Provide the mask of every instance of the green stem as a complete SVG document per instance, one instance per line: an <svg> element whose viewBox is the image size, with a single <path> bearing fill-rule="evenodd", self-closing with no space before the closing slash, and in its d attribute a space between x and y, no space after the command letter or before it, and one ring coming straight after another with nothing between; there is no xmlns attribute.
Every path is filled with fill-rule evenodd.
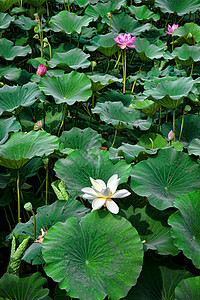
<svg viewBox="0 0 200 300"><path fill-rule="evenodd" d="M20 223L21 222L20 213L20 183L19 185L20 181L19 169L17 172L17 192L18 206L18 222Z"/></svg>
<svg viewBox="0 0 200 300"><path fill-rule="evenodd" d="M44 177L44 179L36 193L36 197L43 186L45 182L46 177L45 179Z"/></svg>
<svg viewBox="0 0 200 300"><path fill-rule="evenodd" d="M123 93L125 93L125 89L126 79L126 49L124 49L122 56L123 71Z"/></svg>
<svg viewBox="0 0 200 300"><path fill-rule="evenodd" d="M47 12L47 16L49 16L49 9L48 4L48 0L46 0L46 6L47 10L46 8Z"/></svg>
<svg viewBox="0 0 200 300"><path fill-rule="evenodd" d="M111 146L111 149L114 145L116 140L117 134L117 129L115 127L115 133L113 142Z"/></svg>
<svg viewBox="0 0 200 300"><path fill-rule="evenodd" d="M183 127L184 123L184 111L182 117L181 128L179 138L179 142L180 142L182 134Z"/></svg>
<svg viewBox="0 0 200 300"><path fill-rule="evenodd" d="M60 133L62 128L64 124L66 111L67 105L65 102L63 105L64 107L63 118L60 126L58 132L58 136L60 136Z"/></svg>
<svg viewBox="0 0 200 300"><path fill-rule="evenodd" d="M173 111L173 127L174 139L174 143L176 141L175 136L175 108Z"/></svg>
<svg viewBox="0 0 200 300"><path fill-rule="evenodd" d="M109 58L107 58L108 62L107 69L106 68L105 74L108 72L110 64Z"/></svg>
<svg viewBox="0 0 200 300"><path fill-rule="evenodd" d="M137 79L136 79L133 84L131 92L132 95L137 81Z"/></svg>
<svg viewBox="0 0 200 300"><path fill-rule="evenodd" d="M194 65L195 64L192 64L190 76L192 76Z"/></svg>
<svg viewBox="0 0 200 300"><path fill-rule="evenodd" d="M166 124L168 121L168 108L166 108Z"/></svg>
<svg viewBox="0 0 200 300"><path fill-rule="evenodd" d="M5 207L3 207L6 219L9 227L10 231L12 231L12 228L8 218L7 213Z"/></svg>
<svg viewBox="0 0 200 300"><path fill-rule="evenodd" d="M161 107L160 105L159 112L159 131L161 131Z"/></svg>
<svg viewBox="0 0 200 300"><path fill-rule="evenodd" d="M174 49L174 40L172 36L172 53Z"/></svg>
<svg viewBox="0 0 200 300"><path fill-rule="evenodd" d="M95 95L93 91L92 96L92 108L94 108L95 102Z"/></svg>
<svg viewBox="0 0 200 300"><path fill-rule="evenodd" d="M36 240L36 219L34 211L33 210L31 211L33 216L34 222L34 240Z"/></svg>
<svg viewBox="0 0 200 300"><path fill-rule="evenodd" d="M169 20L170 14L169 12L168 17L166 21L165 26L166 28L167 25Z"/></svg>
<svg viewBox="0 0 200 300"><path fill-rule="evenodd" d="M52 58L52 51L50 43L49 44L49 49L50 61Z"/></svg>
<svg viewBox="0 0 200 300"><path fill-rule="evenodd" d="M111 32L111 16L109 20L110 20L109 32Z"/></svg>
<svg viewBox="0 0 200 300"><path fill-rule="evenodd" d="M114 67L113 72L119 63L121 56L121 51L118 51L118 59Z"/></svg>
<svg viewBox="0 0 200 300"><path fill-rule="evenodd" d="M69 0L68 1L68 12L70 12L70 4Z"/></svg>
<svg viewBox="0 0 200 300"><path fill-rule="evenodd" d="M14 223L15 223L15 219L11 208L10 205L11 204L8 205L9 209L13 222Z"/></svg>
<svg viewBox="0 0 200 300"><path fill-rule="evenodd" d="M20 6L21 8L23 4L23 0L21 0Z"/></svg>
<svg viewBox="0 0 200 300"><path fill-rule="evenodd" d="M88 107L87 106L85 107L81 101L82 106L86 112L87 112L90 117L92 117ZM87 108L86 109L86 107L87 107Z"/></svg>
<svg viewBox="0 0 200 300"><path fill-rule="evenodd" d="M48 201L48 165L46 165L46 187L45 200L45 205L47 205Z"/></svg>
<svg viewBox="0 0 200 300"><path fill-rule="evenodd" d="M154 143L152 139L150 137L149 139L151 143L152 149L154 149Z"/></svg>
<svg viewBox="0 0 200 300"><path fill-rule="evenodd" d="M65 0L64 1L64 9L67 10L67 9L66 5Z"/></svg>

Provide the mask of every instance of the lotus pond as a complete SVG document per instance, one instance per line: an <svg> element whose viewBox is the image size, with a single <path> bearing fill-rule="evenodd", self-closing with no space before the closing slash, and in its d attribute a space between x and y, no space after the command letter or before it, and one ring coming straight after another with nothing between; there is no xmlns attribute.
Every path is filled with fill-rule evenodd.
<svg viewBox="0 0 200 300"><path fill-rule="evenodd" d="M174 300L200 300L200 73L200 0L111 0L0 0L0 253L0 299L34 300L43 299L68 300L76 299L87 300Z"/></svg>

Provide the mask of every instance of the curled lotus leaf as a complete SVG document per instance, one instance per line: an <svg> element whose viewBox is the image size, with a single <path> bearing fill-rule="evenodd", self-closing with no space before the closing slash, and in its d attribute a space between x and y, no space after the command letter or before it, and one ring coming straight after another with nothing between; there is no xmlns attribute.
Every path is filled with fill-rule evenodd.
<svg viewBox="0 0 200 300"><path fill-rule="evenodd" d="M29 45L25 46L14 46L14 43L11 41L5 38L1 38L3 39L0 39L0 57L2 57L5 59L10 61L14 59L15 57L20 56L25 56L30 53L32 52L31 48Z"/></svg>
<svg viewBox="0 0 200 300"><path fill-rule="evenodd" d="M8 13L4 13L0 12L0 29L4 29L8 28L11 22L14 21L14 17L11 17Z"/></svg>
<svg viewBox="0 0 200 300"><path fill-rule="evenodd" d="M184 44L180 47L176 47L172 54L172 55L176 61L182 65L187 67L191 65L195 62L200 61L200 47L198 46L190 46L186 44Z"/></svg>
<svg viewBox="0 0 200 300"><path fill-rule="evenodd" d="M169 0L155 0L155 6L160 8L161 11L165 13L176 13L181 16L189 13L193 13L200 9L200 4L199 0L183 0L179 1Z"/></svg>

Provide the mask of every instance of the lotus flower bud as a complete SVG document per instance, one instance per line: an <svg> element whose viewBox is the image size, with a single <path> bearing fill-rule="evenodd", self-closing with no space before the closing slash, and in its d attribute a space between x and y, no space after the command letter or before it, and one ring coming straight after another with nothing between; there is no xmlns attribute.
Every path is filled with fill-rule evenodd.
<svg viewBox="0 0 200 300"><path fill-rule="evenodd" d="M171 130L168 135L169 142L170 140L171 142L174 138L174 134L172 130Z"/></svg>
<svg viewBox="0 0 200 300"><path fill-rule="evenodd" d="M45 75L47 71L46 67L42 64L41 63L38 67L37 71L37 75L39 75L41 77L45 76Z"/></svg>
<svg viewBox="0 0 200 300"><path fill-rule="evenodd" d="M32 211L33 208L31 203L29 202L27 202L24 206L25 210L28 211Z"/></svg>

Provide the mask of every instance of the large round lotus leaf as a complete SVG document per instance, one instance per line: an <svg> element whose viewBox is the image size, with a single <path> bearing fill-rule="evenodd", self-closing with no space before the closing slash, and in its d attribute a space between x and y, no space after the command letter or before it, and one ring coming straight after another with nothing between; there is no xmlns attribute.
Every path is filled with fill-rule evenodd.
<svg viewBox="0 0 200 300"><path fill-rule="evenodd" d="M8 28L11 22L14 21L14 17L11 17L9 14L0 12L0 29L4 29Z"/></svg>
<svg viewBox="0 0 200 300"><path fill-rule="evenodd" d="M199 277L194 277L185 279L180 282L177 286L175 290L175 300L195 300L199 299L200 295L200 277L198 276Z"/></svg>
<svg viewBox="0 0 200 300"><path fill-rule="evenodd" d="M112 33L110 33L103 35L97 35L91 40L91 44L93 48L94 46L98 51L102 53L108 57L112 56L115 53L119 50L119 48L117 44L114 40L115 37L116 39L116 33L110 32Z"/></svg>
<svg viewBox="0 0 200 300"><path fill-rule="evenodd" d="M50 95L54 97L56 104L65 103L69 105L73 105L76 101L79 102L84 102L88 100L92 94L91 85L91 83L87 76L83 73L80 73L73 71L71 73L62 75L63 76L57 77L46 77L42 78L39 84L40 89L47 95Z"/></svg>
<svg viewBox="0 0 200 300"><path fill-rule="evenodd" d="M77 200L69 198L68 201L58 200L52 204L43 206L37 209L36 220L36 238L41 234L41 228L45 231L47 230L57 222L64 222L68 219L72 217L80 219L90 210L86 208ZM18 223L14 229L13 229L12 233L17 233L21 235L30 236L30 240L34 241L34 221L32 216L27 223ZM9 236L10 239L12 235Z"/></svg>
<svg viewBox="0 0 200 300"><path fill-rule="evenodd" d="M160 15L159 14L155 14L155 13L148 9L146 5L139 6L135 6L131 5L128 9L130 13L134 15L137 20L151 20L158 21L160 19Z"/></svg>
<svg viewBox="0 0 200 300"><path fill-rule="evenodd" d="M193 263L199 270L200 266L200 233L199 229L200 217L200 190L199 190L186 194L188 195L182 195L177 198L174 202L174 206L180 210L171 215L168 221L169 225L171 225L171 234L174 239L174 243L179 249L183 251L184 255L188 258L192 260ZM185 183L189 185L189 182Z"/></svg>
<svg viewBox="0 0 200 300"><path fill-rule="evenodd" d="M49 134L44 131L30 131L29 133L17 132L12 134L9 139L6 143L0 146L0 165L10 168L15 169L19 169L24 165L32 158L37 156L42 157L45 155L47 156L55 151L54 150L59 148L60 139L57 137Z"/></svg>
<svg viewBox="0 0 200 300"><path fill-rule="evenodd" d="M36 24L35 20L30 19L32 18L26 17L24 15L20 15L22 16L18 16L20 17L14 21L13 24L22 29L22 30L26 30L26 31L31 29L34 25L35 28Z"/></svg>
<svg viewBox="0 0 200 300"><path fill-rule="evenodd" d="M130 214L128 217L128 219L131 223L137 230L139 234L144 246L144 250L146 251L150 249L152 250L156 250L158 254L163 255L177 255L179 251L175 246L172 238L170 232L170 228L167 222L169 217L173 211L168 210L162 211L156 209L148 205L141 209L136 207L134 214L130 206Z"/></svg>
<svg viewBox="0 0 200 300"><path fill-rule="evenodd" d="M37 98L44 98L43 94L34 83L28 83L22 86L12 86L4 85L0 90L0 100L1 98L0 105L0 115L5 111L10 112L14 111L17 108L21 106L25 107L29 107L30 106L37 101Z"/></svg>
<svg viewBox="0 0 200 300"><path fill-rule="evenodd" d="M58 14L52 17L50 21L50 25L53 30L53 31L58 32L63 31L68 34L72 34L76 32L79 34L81 33L81 28L84 26L88 26L89 24L93 19L92 17L84 16L77 16L76 14L69 12L66 10L59 12Z"/></svg>
<svg viewBox="0 0 200 300"><path fill-rule="evenodd" d="M194 39L197 43L200 42L200 26L199 26L193 22L189 23L187 23L182 26L181 26L175 30L174 35L182 37L184 37L189 43L190 44L194 45ZM192 35L192 38L189 37L188 34Z"/></svg>
<svg viewBox="0 0 200 300"><path fill-rule="evenodd" d="M182 65L187 67L193 64L194 62L199 61L200 61L200 47L198 46L190 46L186 44L184 44L180 47L176 47L172 54L172 55L177 62Z"/></svg>
<svg viewBox="0 0 200 300"><path fill-rule="evenodd" d="M159 259L155 259L152 255L147 257L147 254L144 258L143 268L139 278L137 282L136 286L132 287L132 288L128 294L124 299L125 300L169 300L175 299L175 289L177 284L183 279L193 275L184 269L179 266L173 263L172 262L169 256L164 258Z"/></svg>
<svg viewBox="0 0 200 300"><path fill-rule="evenodd" d="M146 196L148 199L150 204L160 210L163 210L169 207L173 207L173 202L179 195L188 193L197 189L200 189L200 166L191 159L189 155L173 149L167 149L165 150L160 150L157 156L141 162L134 166L131 172L131 187L134 192L141 196Z"/></svg>
<svg viewBox="0 0 200 300"><path fill-rule="evenodd" d="M81 49L77 48L76 48L74 49L73 49L63 53L60 53L56 52L53 57L53 59L48 62L48 65L52 68L56 67L63 69L67 71L71 71L71 69L77 69L82 68L80 69L88 68L90 65L91 64L89 60L87 59L90 55L84 53Z"/></svg>
<svg viewBox="0 0 200 300"><path fill-rule="evenodd" d="M141 25L139 21L136 20L132 17L123 12L124 13L117 14L113 14L111 18L111 29L116 32L116 38L118 33L124 31L130 33L135 36L140 35L140 33L150 29L151 25L152 24L146 23L148 24ZM108 18L106 17L105 16L104 20L108 25L109 26L110 26L110 22Z"/></svg>
<svg viewBox="0 0 200 300"><path fill-rule="evenodd" d="M12 5L18 2L18 0L0 0L0 11L3 12L7 11Z"/></svg>
<svg viewBox="0 0 200 300"><path fill-rule="evenodd" d="M114 216L110 213L99 211L95 211L87 215L79 222L75 219L71 218L64 223L58 223L49 230L43 242L42 247L43 256L46 262L45 271L53 280L59 282L60 289L65 289L69 296L83 300L87 299L96 300L96 299L103 300L107 294L111 299L120 299L124 297L132 286L136 284L137 279L141 271L143 258L143 247L137 232L126 219L119 216Z"/></svg>
<svg viewBox="0 0 200 300"><path fill-rule="evenodd" d="M47 0L26 0L26 2L34 6L34 7L38 7L42 6L42 4Z"/></svg>
<svg viewBox="0 0 200 300"><path fill-rule="evenodd" d="M120 79L116 77L106 74L96 74L94 75L88 75L92 83L92 87L91 88L93 92L96 91L98 91L102 89L108 85L113 83L116 82L122 82L122 79Z"/></svg>
<svg viewBox="0 0 200 300"><path fill-rule="evenodd" d="M138 52L140 57L142 61L145 61L149 59L158 59L162 57L164 52L162 48L155 46L157 45L152 44L145 38L142 39L138 37L135 41L134 43L136 46L135 48L137 52Z"/></svg>
<svg viewBox="0 0 200 300"><path fill-rule="evenodd" d="M37 272L28 277L19 278L18 276L6 273L3 276L0 281L0 296L3 297L8 297L8 299L25 300L37 300L39 299L44 300L48 300L53 299L48 296L49 292L49 291L46 287L44 290L43 286L47 284L47 279L41 276L42 275L38 272Z"/></svg>
<svg viewBox="0 0 200 300"><path fill-rule="evenodd" d="M160 8L162 12L167 13L172 13L176 12L179 15L183 15L191 12L191 13L195 12L200 9L200 4L199 0L183 0L179 1L169 0L155 0L155 5Z"/></svg>
<svg viewBox="0 0 200 300"><path fill-rule="evenodd" d="M175 109L181 102L184 98L185 97L187 97L192 88L194 83L193 79L189 77L187 78L181 77L183 78L175 78L177 79L172 81L168 80L164 80L162 81L154 88L149 89L144 92L145 97L167 108L171 109Z"/></svg>
<svg viewBox="0 0 200 300"><path fill-rule="evenodd" d="M94 148L99 148L102 146L102 142L104 142L104 140L101 135L102 134L98 134L98 132L90 128L86 128L83 130L75 127L68 131L64 131L61 136L60 139L64 146L64 148L77 149L88 150Z"/></svg>
<svg viewBox="0 0 200 300"><path fill-rule="evenodd" d="M17 56L25 56L32 51L29 45L23 47L21 46L14 46L14 43L11 41L5 38L1 38L3 39L0 39L0 57L2 57L7 60L11 61L12 60Z"/></svg>
<svg viewBox="0 0 200 300"><path fill-rule="evenodd" d="M0 67L0 78L4 77L6 79L10 81L17 81L19 78L21 74L21 71L23 71L19 68L17 68L13 66L9 66L5 67Z"/></svg>
<svg viewBox="0 0 200 300"><path fill-rule="evenodd" d="M9 132L16 132L20 130L21 130L21 126L18 121L17 122L15 117L10 117L12 118L4 118L0 119L0 145L4 143L7 140Z"/></svg>
<svg viewBox="0 0 200 300"><path fill-rule="evenodd" d="M109 152L96 149L87 152L83 150L76 150L70 154L66 159L61 159L56 162L54 169L58 178L61 178L65 183L69 192L74 196L80 195L82 194L81 189L85 187L91 187L90 176L94 179L101 179L106 183L110 177L115 174L118 174L118 177L121 178L120 183L127 182L131 168L131 166L127 164L123 161L113 164L109 158Z"/></svg>
<svg viewBox="0 0 200 300"><path fill-rule="evenodd" d="M191 141L196 138L200 138L200 117L197 115L196 115L189 114L184 116L184 122L183 129L181 137L181 141L183 141L187 143ZM171 122L170 123L166 123L162 125L162 131L165 137L167 138L168 134L173 128L173 126ZM182 116L181 116L176 119L175 128L175 134L177 139L179 138L181 126L182 118Z"/></svg>
<svg viewBox="0 0 200 300"><path fill-rule="evenodd" d="M111 89L107 91L102 93L100 97L98 98L98 102L102 102L104 103L108 101L116 102L117 101L121 101L125 107L129 107L129 106L131 103L133 98L132 95L128 94L124 94L120 92L113 90L111 90Z"/></svg>
<svg viewBox="0 0 200 300"><path fill-rule="evenodd" d="M139 111L131 108L125 108L121 102L108 102L104 103L97 103L97 104L93 110L92 108L92 112L100 114L100 119L108 124L111 124L117 127L122 128L127 127L131 129L133 128L131 127L138 127L142 130L147 130L151 127L151 122L141 118L145 116Z"/></svg>
<svg viewBox="0 0 200 300"><path fill-rule="evenodd" d="M193 154L199 156L200 156L200 139L193 139L188 148L188 152L190 155Z"/></svg>
<svg viewBox="0 0 200 300"><path fill-rule="evenodd" d="M90 5L86 8L85 13L87 15L94 18L94 20L96 20L100 17L99 16L103 17L106 16L107 18L107 13L110 12L110 13L113 11L118 10L122 7L121 6L126 4L125 2L127 1L123 0L113 0L105 3L97 2L97 4L95 5Z"/></svg>

